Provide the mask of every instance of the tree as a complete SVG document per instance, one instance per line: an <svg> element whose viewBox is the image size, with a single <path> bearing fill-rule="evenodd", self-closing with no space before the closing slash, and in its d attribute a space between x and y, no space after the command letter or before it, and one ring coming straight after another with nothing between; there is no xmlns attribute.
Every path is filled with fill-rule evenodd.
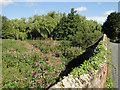
<svg viewBox="0 0 120 90"><path fill-rule="evenodd" d="M84 48L88 46L100 38L101 38L102 35L101 30L101 25L99 24L95 21L90 20L86 20L86 17L82 16L78 14L74 14L77 12L73 10L75 9L72 8L70 13L66 16L66 14L64 13L62 18L55 28L52 34L53 35L53 39L60 40L67 40L72 41L72 45L75 46L79 46Z"/></svg>
<svg viewBox="0 0 120 90"><path fill-rule="evenodd" d="M103 25L102 27L102 31L106 34L107 34L108 37L112 40L120 41L120 13L112 12L114 13L112 13L108 16L106 21Z"/></svg>
<svg viewBox="0 0 120 90"><path fill-rule="evenodd" d="M2 16L2 24L4 24L8 19L6 16Z"/></svg>
<svg viewBox="0 0 120 90"><path fill-rule="evenodd" d="M10 39L15 38L15 30L13 29L12 22L9 20L8 20L3 24L2 29L2 38L5 39Z"/></svg>
<svg viewBox="0 0 120 90"><path fill-rule="evenodd" d="M7 26L5 24L8 20L9 19L5 16L0 16L0 24L1 22L0 27L2 30L3 31L5 30L3 29ZM0 36L1 36L1 35L0 34ZM3 36L2 37L3 39Z"/></svg>
<svg viewBox="0 0 120 90"><path fill-rule="evenodd" d="M63 40L69 40L71 37L72 36L75 34L77 26L76 27L77 22L77 18L76 20L77 15L75 15L76 11L75 12L73 7L71 10L71 14L70 12L66 17L66 15L64 12L63 16L60 21L57 25L52 34L54 39L61 40L65 39Z"/></svg>
<svg viewBox="0 0 120 90"><path fill-rule="evenodd" d="M0 39L2 36L2 18L0 14Z"/></svg>
<svg viewBox="0 0 120 90"><path fill-rule="evenodd" d="M59 12L53 11L49 12L45 15L35 15L31 17L27 18L22 17L19 21L19 19L16 19L8 20L4 15L3 19L3 23L2 21L3 26L2 31L3 38L7 38L5 39L11 38L24 40L27 39L41 39L52 38L58 40L68 40L72 42L73 44L73 45L77 46L78 45L82 47L85 47L89 45L93 42L99 39L100 36L102 35L101 30L101 25L94 21L90 20L86 20L86 17L80 15L76 13L78 11L74 11L74 8L72 8L70 13L67 16L65 13L63 14ZM118 31L117 33L119 34Z"/></svg>

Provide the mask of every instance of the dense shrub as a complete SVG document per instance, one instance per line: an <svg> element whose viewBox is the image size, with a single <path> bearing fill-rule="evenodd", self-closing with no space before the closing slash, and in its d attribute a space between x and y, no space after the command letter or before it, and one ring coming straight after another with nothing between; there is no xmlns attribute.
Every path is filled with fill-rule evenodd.
<svg viewBox="0 0 120 90"><path fill-rule="evenodd" d="M20 39L23 40L27 38L28 39L36 39L38 36L41 40L42 39L50 38L51 36L51 34L53 30L62 17L62 13L57 12L59 13L57 13L54 11L50 12L48 12L47 15L35 15L32 17L24 18L23 16L20 20L18 19L14 19L8 20L7 17L3 16L2 17L2 38L5 39L18 39L16 40ZM1 21L1 17L0 19Z"/></svg>
<svg viewBox="0 0 120 90"><path fill-rule="evenodd" d="M74 46L78 46L84 48L84 49L91 44L97 40L100 40L98 39L102 36L101 29L101 25L94 21L90 20L88 22L88 19L87 21L85 17L78 15L80 14L76 14L75 15L76 11L74 11L73 7L71 10L71 14L70 12L66 17L65 13L62 18L55 28L52 33L53 39L58 40L67 40L72 41L72 45Z"/></svg>
<svg viewBox="0 0 120 90"><path fill-rule="evenodd" d="M19 32L19 39L23 40L27 39L27 34L22 32Z"/></svg>
<svg viewBox="0 0 120 90"><path fill-rule="evenodd" d="M67 16L64 12L63 14L58 12L57 14L55 11L51 12L49 12L45 15L34 15L33 17L25 18L22 17L20 20L16 19L9 20L4 16L2 17L3 21L2 34L2 38L7 39L13 39L11 38L18 40L18 39L22 40L29 39L47 39L62 40L67 40L72 41L72 45L74 46L78 46L84 48L93 43L91 42L95 42L96 39L97 41L102 34L101 31L101 25L94 21L90 20L86 20L86 17L82 16L78 14L75 13L78 12L73 9L75 8L72 8L70 14L69 12ZM95 36L98 35L100 36Z"/></svg>
<svg viewBox="0 0 120 90"><path fill-rule="evenodd" d="M96 31L92 33L93 32L89 33L85 32L83 33L79 31L78 31L75 36L74 35L71 39L72 41L72 45L75 46L79 46L83 48L84 49L93 43L98 40L102 37L102 33L100 31ZM97 38L96 39L96 37L97 37Z"/></svg>

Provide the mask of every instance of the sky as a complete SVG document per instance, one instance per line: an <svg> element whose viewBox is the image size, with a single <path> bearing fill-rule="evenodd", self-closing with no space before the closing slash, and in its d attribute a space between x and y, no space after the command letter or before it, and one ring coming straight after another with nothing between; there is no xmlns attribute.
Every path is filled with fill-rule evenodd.
<svg viewBox="0 0 120 90"><path fill-rule="evenodd" d="M77 13L83 16L86 16L87 20L94 20L98 22L99 23L103 24L107 18L108 15L113 12L118 12L118 1L105 1L107 2L100 1L102 2L94 1L88 1L90 2L84 1L85 2L81 1L69 1L68 3L68 0L65 3L65 0L61 2L49 1L49 2L44 0L44 2L40 1L30 0L22 1L18 1L20 2L13 0L15 1L11 0L3 0L1 1L0 2L0 6L2 17L3 15L5 16L9 19L16 19L14 18L20 19L21 17L25 17L27 18L36 14L39 15L46 14L51 11L54 11L63 13L65 12L66 14L70 13L71 8L75 8L73 9L77 10Z"/></svg>

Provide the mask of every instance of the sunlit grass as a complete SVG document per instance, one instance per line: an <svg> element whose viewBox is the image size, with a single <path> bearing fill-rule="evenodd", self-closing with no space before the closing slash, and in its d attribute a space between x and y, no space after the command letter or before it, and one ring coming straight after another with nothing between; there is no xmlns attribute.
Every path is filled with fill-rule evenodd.
<svg viewBox="0 0 120 90"><path fill-rule="evenodd" d="M34 87L41 88L45 88L49 86L56 81L56 80L59 76L59 75L65 68L65 64L66 64L71 60L77 56L83 53L83 52L80 48L76 47L76 48L68 45L68 46L61 44L61 41L45 40L29 40L25 41L15 40L4 39L2 42L2 75L3 79L2 84L3 88L8 88L6 87L12 88L16 87L21 88L36 88ZM66 57L64 54L64 53L66 53ZM67 48L69 49L67 51L66 47ZM65 51L66 49L66 52Z"/></svg>

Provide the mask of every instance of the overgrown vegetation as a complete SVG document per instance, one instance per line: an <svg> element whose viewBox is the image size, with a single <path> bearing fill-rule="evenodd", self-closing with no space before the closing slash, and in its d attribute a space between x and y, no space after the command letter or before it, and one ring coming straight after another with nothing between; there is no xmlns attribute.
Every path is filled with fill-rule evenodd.
<svg viewBox="0 0 120 90"><path fill-rule="evenodd" d="M73 76L78 77L83 74L87 74L91 71L97 70L100 65L100 63L104 63L105 59L106 58L107 58L106 54L105 43L104 41L100 41L98 45L95 49L92 57L89 57L91 58L87 61L85 60L83 64L79 65L81 66L75 68L70 74L75 75Z"/></svg>
<svg viewBox="0 0 120 90"><path fill-rule="evenodd" d="M104 41L100 41L98 45L95 49L93 55L89 60L84 62L81 66L77 67L74 69L73 70L70 74L74 75L74 76L79 78L79 76L84 74L88 74L92 71L93 71L97 70L100 65L100 63L105 63L105 57L107 60L108 69L107 72L107 76L106 81L104 85L104 88L114 88L115 86L113 84L111 74L112 76L111 69L113 65L111 62L111 53L109 45L109 40L107 44L108 45L107 49L108 47L107 51L105 48L106 42Z"/></svg>
<svg viewBox="0 0 120 90"><path fill-rule="evenodd" d="M108 37L107 41L108 39L107 46L108 50L107 51L107 76L106 81L104 85L104 88L111 88L111 89L115 87L115 86L112 81L112 68L116 69L115 68L115 66L113 64L111 58L112 60L112 54L110 50L110 39Z"/></svg>
<svg viewBox="0 0 120 90"><path fill-rule="evenodd" d="M95 21L90 20L86 20L86 17L85 17L75 13L77 12L72 8L70 13L67 16L64 12L63 14L59 12L57 14L55 11L47 13L46 15L34 15L33 17L17 19L8 20L6 16L2 16L2 36L3 40L2 47L2 73L3 77L2 86L4 88L16 88L14 87L21 88L46 88L53 84L59 76L60 72L65 69L65 65L76 57L84 52L85 52L86 47L87 47L96 41L100 39L103 34L102 35L101 28L102 30L101 24L99 24ZM100 60L105 60L103 59L107 58L106 53L104 46L105 43L101 41L97 47L94 52L94 55L89 60L84 62L81 66L74 69L70 74L72 74L77 77L82 74L87 74L89 70L90 71L98 68L101 62Z"/></svg>
<svg viewBox="0 0 120 90"><path fill-rule="evenodd" d="M117 13L118 12L114 12L112 13L108 16L106 21L103 25L102 30L106 35L107 33L107 35L111 40L113 42L120 42L120 13L119 12Z"/></svg>
<svg viewBox="0 0 120 90"><path fill-rule="evenodd" d="M86 47L94 42L99 39L102 35L101 31L101 27L102 25L97 23L96 21L88 20L85 19L87 18L78 14L76 14L76 12L73 7L70 12L67 16L64 12L63 14L59 12L56 13L55 11L47 13L46 15L35 15L32 17L26 18L22 17L20 20L16 19L8 20L7 17L3 16L2 17L2 24L3 22L2 29L2 38L5 39L14 39L19 40L33 39L37 39L41 40L46 39L63 40L67 40L72 42L72 46L77 46L81 47L85 49Z"/></svg>
<svg viewBox="0 0 120 90"><path fill-rule="evenodd" d="M73 47L68 43L64 44L63 41L44 40L37 40L33 41L31 40L26 41L14 40L5 39L4 41L3 39L2 50L2 75L1 77L3 78L2 83L2 88L36 88L46 88L55 82L57 78L58 78L61 71L64 70L66 64L71 60L78 55L82 54L84 51L77 47ZM69 50L64 50L67 49Z"/></svg>

